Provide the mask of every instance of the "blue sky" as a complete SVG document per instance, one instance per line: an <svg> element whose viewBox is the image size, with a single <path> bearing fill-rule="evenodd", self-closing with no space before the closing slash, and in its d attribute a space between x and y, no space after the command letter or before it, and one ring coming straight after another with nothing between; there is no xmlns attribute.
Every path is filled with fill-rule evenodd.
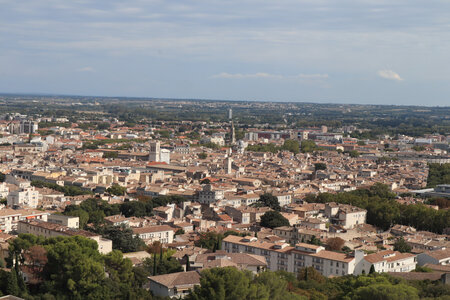
<svg viewBox="0 0 450 300"><path fill-rule="evenodd" d="M52 93L88 95L218 99L390 104L450 105L450 1L382 0L339 1L313 0L238 0L207 0L189 1L129 0L125 1L107 0L0 0L0 92Z"/></svg>

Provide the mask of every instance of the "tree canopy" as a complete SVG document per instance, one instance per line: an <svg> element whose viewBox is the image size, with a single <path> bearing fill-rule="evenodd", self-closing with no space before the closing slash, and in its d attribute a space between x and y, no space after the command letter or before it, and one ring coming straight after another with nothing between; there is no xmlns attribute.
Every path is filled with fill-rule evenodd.
<svg viewBox="0 0 450 300"><path fill-rule="evenodd" d="M261 217L260 225L264 227L270 228L274 229L272 228L283 226L290 226L289 222L286 218L282 216L280 212L276 211L268 211L262 216Z"/></svg>

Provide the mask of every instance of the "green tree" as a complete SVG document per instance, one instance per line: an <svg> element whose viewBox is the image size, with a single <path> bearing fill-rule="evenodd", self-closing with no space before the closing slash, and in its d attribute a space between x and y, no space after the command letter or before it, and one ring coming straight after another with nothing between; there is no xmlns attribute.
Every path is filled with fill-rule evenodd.
<svg viewBox="0 0 450 300"><path fill-rule="evenodd" d="M209 155L205 152L201 152L203 153L199 153L198 156L199 159L206 159L208 156Z"/></svg>
<svg viewBox="0 0 450 300"><path fill-rule="evenodd" d="M125 253L139 251L145 249L145 243L138 237L134 235L133 230L124 226L101 226L96 229L96 232L100 234L104 237L108 239L112 240L113 245L113 249L119 250Z"/></svg>
<svg viewBox="0 0 450 300"><path fill-rule="evenodd" d="M327 169L327 165L324 163L315 163L314 165L315 171L321 170L325 170Z"/></svg>
<svg viewBox="0 0 450 300"><path fill-rule="evenodd" d="M360 155L360 153L359 152L355 150L353 150L349 151L349 153L350 157L355 158L359 157Z"/></svg>
<svg viewBox="0 0 450 300"><path fill-rule="evenodd" d="M368 299L377 300L412 300L419 299L418 292L414 287L409 286L405 284L399 284L395 285L389 284L372 284L372 285L360 287L354 292L352 299L359 300L364 300Z"/></svg>
<svg viewBox="0 0 450 300"><path fill-rule="evenodd" d="M15 268L13 268L9 274L6 289L6 293L10 295L19 296L20 296L20 290L18 280L18 276L17 272Z"/></svg>
<svg viewBox="0 0 450 300"><path fill-rule="evenodd" d="M301 143L301 152L304 153L308 153L313 152L317 150L318 150L318 148L315 142L311 140L302 140Z"/></svg>
<svg viewBox="0 0 450 300"><path fill-rule="evenodd" d="M123 187L117 184L114 184L106 190L109 193L113 195L121 196L125 195L127 188L125 187Z"/></svg>
<svg viewBox="0 0 450 300"><path fill-rule="evenodd" d="M255 206L260 206L269 207L273 209L278 211L282 209L281 208L279 204L278 198L270 193L265 193L261 195L258 201Z"/></svg>
<svg viewBox="0 0 450 300"><path fill-rule="evenodd" d="M407 252L411 252L412 248L409 244L407 244L403 237L399 237L394 244L394 250L403 253Z"/></svg>
<svg viewBox="0 0 450 300"><path fill-rule="evenodd" d="M296 154L300 152L300 145L298 141L296 140L285 140L284 144L281 146L281 150L286 150L291 152L294 154Z"/></svg>
<svg viewBox="0 0 450 300"><path fill-rule="evenodd" d="M240 271L232 267L227 267L223 268L213 268L202 271L200 281L200 286L196 286L192 292L188 295L186 299L191 300L225 300L248 299L256 299L256 289L252 289L251 286L252 274L248 271ZM259 294L260 299L268 299L267 289L264 289L264 295Z"/></svg>
<svg viewBox="0 0 450 300"><path fill-rule="evenodd" d="M280 212L276 211L267 211L262 217L261 215L260 225L264 227L270 228L274 229L272 228L283 226L290 226L289 222L286 218L282 216Z"/></svg>
<svg viewBox="0 0 450 300"><path fill-rule="evenodd" d="M220 250L223 237L223 235L219 233L212 232L202 233L201 232L199 239L195 242L198 247L206 248L212 251L219 250Z"/></svg>

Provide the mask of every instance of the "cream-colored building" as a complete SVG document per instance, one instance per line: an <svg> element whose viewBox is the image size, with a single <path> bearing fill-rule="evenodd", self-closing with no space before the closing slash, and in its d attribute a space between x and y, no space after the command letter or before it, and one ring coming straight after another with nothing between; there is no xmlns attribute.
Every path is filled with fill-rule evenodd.
<svg viewBox="0 0 450 300"><path fill-rule="evenodd" d="M282 270L294 273L298 273L303 268L312 266L324 276L339 276L353 274L356 262L355 257L342 253L327 251L324 247L302 243L298 243L293 247L282 241L276 242L272 242L254 237L242 237L229 235L222 242L222 249L231 253L246 253L260 255L265 257L268 265L268 270L275 271Z"/></svg>
<svg viewBox="0 0 450 300"><path fill-rule="evenodd" d="M79 228L79 217L62 215L54 214L52 214L47 217L47 221L51 223L59 224L70 228L77 229Z"/></svg>
<svg viewBox="0 0 450 300"><path fill-rule="evenodd" d="M169 243L173 243L174 232L174 228L167 225L159 225L157 226L152 226L136 228L132 229L134 234L139 237L143 240L148 244L152 244L153 242L158 241L163 244Z"/></svg>
<svg viewBox="0 0 450 300"><path fill-rule="evenodd" d="M37 207L39 198L39 192L34 188L36 187L25 187L27 188L22 188L16 191L13 191L8 194L7 199L7 205L10 207L18 207L25 208L23 207L35 208Z"/></svg>
<svg viewBox="0 0 450 300"><path fill-rule="evenodd" d="M69 227L53 223L46 222L40 221L28 220L30 221L19 221L18 226L18 233L26 233L33 234L39 236L43 236L46 238L61 236L74 236L79 235L96 241L98 245L98 251L103 254L106 254L112 251L112 241L104 238L100 235L88 231L82 230L78 230L70 228Z"/></svg>

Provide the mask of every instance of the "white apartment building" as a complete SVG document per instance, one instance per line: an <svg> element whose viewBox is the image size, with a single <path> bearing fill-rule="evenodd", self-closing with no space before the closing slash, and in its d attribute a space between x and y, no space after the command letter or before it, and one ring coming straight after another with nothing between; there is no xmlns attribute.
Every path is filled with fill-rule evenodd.
<svg viewBox="0 0 450 300"><path fill-rule="evenodd" d="M283 207L287 205L292 203L292 195L287 193L274 193L273 196L277 197L277 199L279 203L280 206Z"/></svg>
<svg viewBox="0 0 450 300"><path fill-rule="evenodd" d="M7 205L10 207L25 207L36 208L38 204L39 194L38 190L37 192L34 187L25 187L27 188L22 188L16 191L10 192L7 197Z"/></svg>
<svg viewBox="0 0 450 300"><path fill-rule="evenodd" d="M283 242L274 243L263 240L259 240L255 237L242 237L229 235L222 242L222 249L231 253L247 253L260 255L265 257L268 265L268 269L272 271L282 270L294 273L298 273L303 267L313 267L325 276L340 276L354 273L356 262L355 257L342 253L327 251L324 247L302 243L296 244L294 248Z"/></svg>
<svg viewBox="0 0 450 300"><path fill-rule="evenodd" d="M357 250L355 253L355 257L358 263L356 264L355 271L354 275L359 275L363 273L369 274L372 265L374 266L375 272L408 272L413 271L416 267L417 263L417 259L416 255L409 253L401 253L397 251L387 250L367 255L361 250Z"/></svg>
<svg viewBox="0 0 450 300"><path fill-rule="evenodd" d="M5 182L1 182L3 183L0 183L0 198L7 198L7 197L9 193L9 188Z"/></svg>
<svg viewBox="0 0 450 300"><path fill-rule="evenodd" d="M167 225L160 225L156 226L153 226L136 228L132 228L134 234L142 239L147 244L151 244L156 241L158 241L163 244L169 243L173 243L174 232L174 228Z"/></svg>

